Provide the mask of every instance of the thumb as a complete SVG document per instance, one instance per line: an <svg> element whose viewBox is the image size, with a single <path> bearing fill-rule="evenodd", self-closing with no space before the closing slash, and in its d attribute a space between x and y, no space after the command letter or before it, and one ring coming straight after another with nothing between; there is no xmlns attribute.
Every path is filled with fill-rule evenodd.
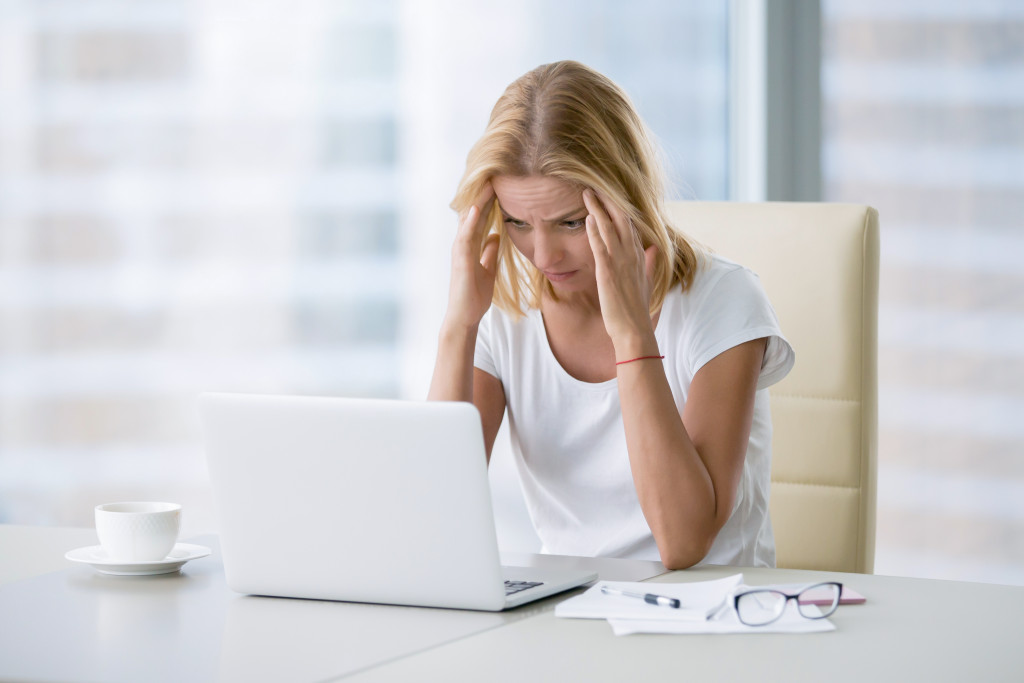
<svg viewBox="0 0 1024 683"><path fill-rule="evenodd" d="M491 233L485 241L480 260L481 265L489 272L495 272L499 243L500 239L498 234Z"/></svg>

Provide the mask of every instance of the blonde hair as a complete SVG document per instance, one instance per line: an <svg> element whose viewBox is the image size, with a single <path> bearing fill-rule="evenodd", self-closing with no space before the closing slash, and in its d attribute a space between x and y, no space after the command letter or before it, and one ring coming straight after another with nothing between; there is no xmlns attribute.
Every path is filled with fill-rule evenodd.
<svg viewBox="0 0 1024 683"><path fill-rule="evenodd" d="M646 127L623 91L612 80L576 61L563 61L539 66L510 84L495 105L484 133L469 152L465 173L450 206L461 214L470 207L485 185L496 176L546 176L596 190L626 212L644 248L657 244L651 299L652 315L659 307L674 284L688 289L699 263L699 252L687 238L670 224L664 208L665 178L658 154ZM498 267L493 303L511 315L520 315L528 308L538 308L543 294L557 299L549 281L511 244L497 202L487 219L490 231L499 234Z"/></svg>

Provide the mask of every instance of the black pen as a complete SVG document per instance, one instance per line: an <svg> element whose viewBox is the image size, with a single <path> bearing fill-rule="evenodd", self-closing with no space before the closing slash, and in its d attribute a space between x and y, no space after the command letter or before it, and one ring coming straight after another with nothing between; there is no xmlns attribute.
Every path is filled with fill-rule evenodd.
<svg viewBox="0 0 1024 683"><path fill-rule="evenodd" d="M664 596L648 593L638 593L617 589L606 585L601 587L603 593L635 598L643 600L647 603L654 605L665 606L673 608L681 608L680 600Z"/></svg>

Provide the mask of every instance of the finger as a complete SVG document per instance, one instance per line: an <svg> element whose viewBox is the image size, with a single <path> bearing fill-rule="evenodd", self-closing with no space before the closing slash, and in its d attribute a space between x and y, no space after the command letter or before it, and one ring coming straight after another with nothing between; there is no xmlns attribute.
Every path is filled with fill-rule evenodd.
<svg viewBox="0 0 1024 683"><path fill-rule="evenodd" d="M458 236L463 239L468 239L473 235L474 229L479 220L480 210L476 205L471 205L465 215L460 217L460 222L458 228Z"/></svg>
<svg viewBox="0 0 1024 683"><path fill-rule="evenodd" d="M590 213L585 219L585 224L588 240L595 258L595 262L605 266L607 265L609 256L608 247L599 230L596 217Z"/></svg>
<svg viewBox="0 0 1024 683"><path fill-rule="evenodd" d="M637 234L627 213L617 204L607 199L604 195L599 193L599 198L607 210L613 222L619 230L620 234L625 242L629 238L626 232Z"/></svg>
<svg viewBox="0 0 1024 683"><path fill-rule="evenodd" d="M641 267L644 267L645 261L647 256L640 237L639 231L635 229L631 220L627 218L629 226L632 241L636 252L639 256L638 260L641 264Z"/></svg>
<svg viewBox="0 0 1024 683"><path fill-rule="evenodd" d="M496 197L492 185L488 182L483 186L464 216L461 216L462 222L460 229L464 226L468 229L469 233L482 240L485 233L484 227L486 226L487 220ZM475 210L475 218L470 219L470 213Z"/></svg>
<svg viewBox="0 0 1024 683"><path fill-rule="evenodd" d="M481 217L486 218L489 214L495 200L496 196L491 183L487 181L481 189L473 204L479 208Z"/></svg>
<svg viewBox="0 0 1024 683"><path fill-rule="evenodd" d="M489 180L481 187L474 202L478 206L480 206L487 202L495 196L492 184Z"/></svg>
<svg viewBox="0 0 1024 683"><path fill-rule="evenodd" d="M637 256L637 260L638 270L643 271L645 267L646 252L641 240L639 231L635 227L629 215L618 205L609 201L605 201L605 206L607 206L620 238L623 244L632 244L634 248L634 252Z"/></svg>
<svg viewBox="0 0 1024 683"><path fill-rule="evenodd" d="M644 270L649 290L653 288L655 267L656 263L658 248L656 244L651 244L644 252Z"/></svg>
<svg viewBox="0 0 1024 683"><path fill-rule="evenodd" d="M624 246L630 244L635 245L639 263L643 259L638 256L643 251L638 234L627 212L601 192L594 190L596 198L609 217L609 221L620 243Z"/></svg>
<svg viewBox="0 0 1024 683"><path fill-rule="evenodd" d="M480 222L480 209L473 204L468 210L458 226L456 237L452 245L452 257L467 267L480 258L482 245L483 235L479 233L477 228Z"/></svg>
<svg viewBox="0 0 1024 683"><path fill-rule="evenodd" d="M616 247L620 243L620 239L613 225L610 217L594 191L587 188L583 193L584 202L590 216L594 218L596 228L599 235L609 249Z"/></svg>
<svg viewBox="0 0 1024 683"><path fill-rule="evenodd" d="M494 196L494 192L493 187L490 182L486 182L481 186L469 207L475 206L479 209L482 209Z"/></svg>

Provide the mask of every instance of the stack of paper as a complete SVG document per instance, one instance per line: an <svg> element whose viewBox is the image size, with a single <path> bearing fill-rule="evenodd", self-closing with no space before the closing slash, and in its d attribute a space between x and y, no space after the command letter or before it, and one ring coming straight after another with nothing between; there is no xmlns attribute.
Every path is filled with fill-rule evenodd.
<svg viewBox="0 0 1024 683"><path fill-rule="evenodd" d="M736 574L725 578L711 581L684 583L650 583L599 581L584 593L560 603L555 612L557 617L607 619L616 635L641 633L690 634L726 633L802 633L834 630L835 626L826 619L807 619L799 614L794 600L788 603L786 610L778 620L768 625L753 627L740 623L732 606L732 597L737 591L749 588L743 584L743 574ZM651 593L680 600L680 608L649 604L638 598L607 594L602 589L606 586L621 591L643 594Z"/></svg>

